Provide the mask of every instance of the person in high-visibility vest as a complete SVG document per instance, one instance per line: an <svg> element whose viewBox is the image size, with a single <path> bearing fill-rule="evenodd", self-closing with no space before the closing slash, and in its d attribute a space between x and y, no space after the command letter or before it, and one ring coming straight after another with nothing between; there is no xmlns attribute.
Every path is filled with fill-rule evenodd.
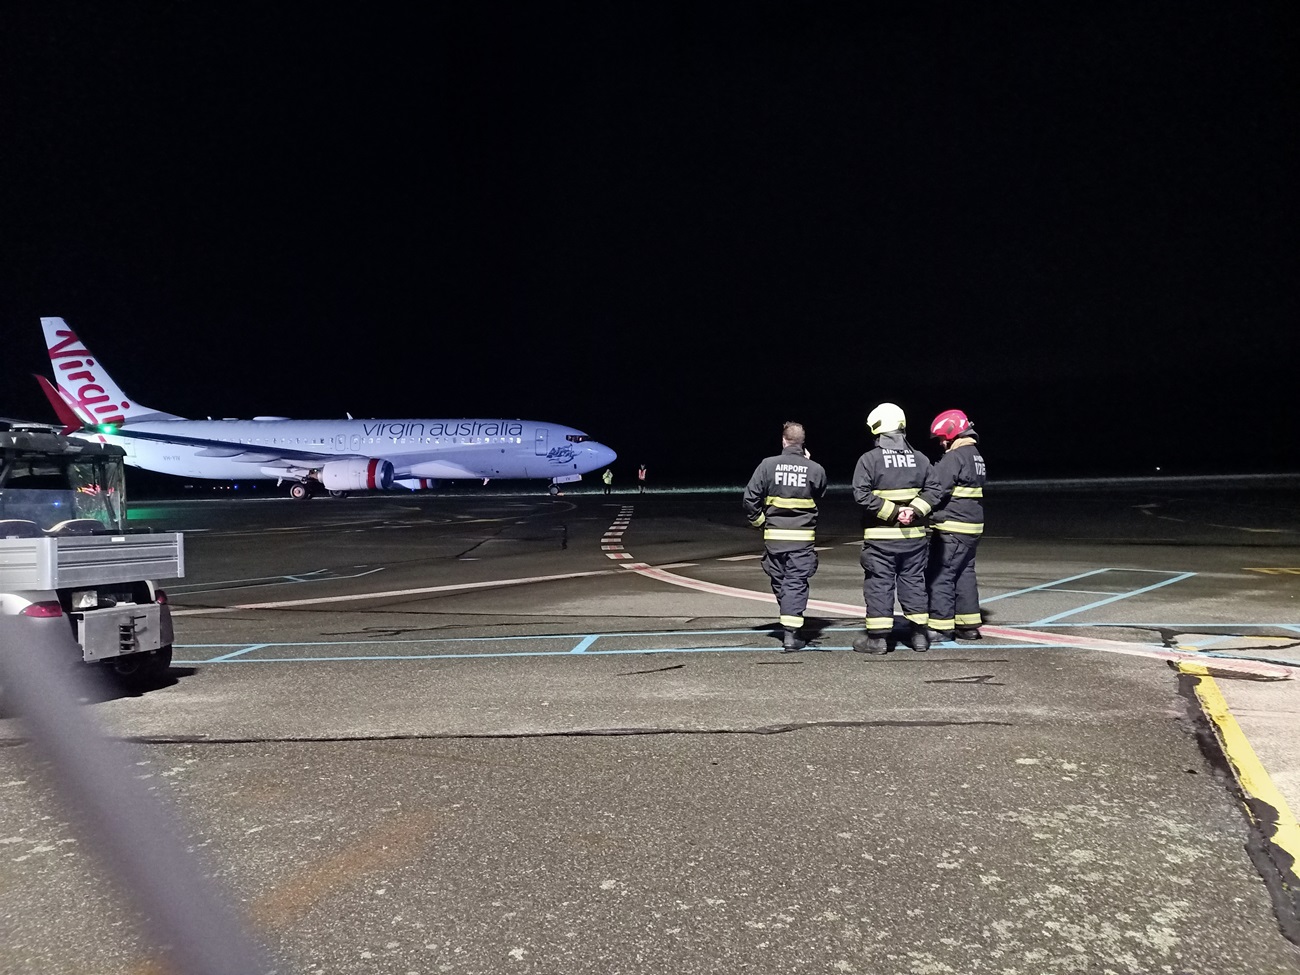
<svg viewBox="0 0 1300 975"><path fill-rule="evenodd" d="M761 564L769 579L778 604L780 625L783 630L783 652L794 652L804 648L808 643L798 635L804 625L810 580L819 563L814 546L818 506L826 491L826 475L821 465L811 460L805 446L805 429L800 423L788 422L782 427L782 453L763 460L755 470L744 492L743 510L751 526L763 528L765 552Z"/></svg>
<svg viewBox="0 0 1300 975"><path fill-rule="evenodd" d="M613 478L612 469L606 468L601 476L604 486L604 495L610 495Z"/></svg>
<svg viewBox="0 0 1300 975"><path fill-rule="evenodd" d="M645 464L641 464L637 471L639 493L644 493L647 474L647 469Z"/></svg>

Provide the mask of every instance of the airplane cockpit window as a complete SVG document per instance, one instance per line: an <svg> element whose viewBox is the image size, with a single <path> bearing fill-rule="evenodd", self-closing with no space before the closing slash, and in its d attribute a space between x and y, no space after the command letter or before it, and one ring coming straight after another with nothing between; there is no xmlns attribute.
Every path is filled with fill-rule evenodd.
<svg viewBox="0 0 1300 975"><path fill-rule="evenodd" d="M566 440L574 443L578 443L586 441L591 438L585 435L578 435L566 435Z"/></svg>

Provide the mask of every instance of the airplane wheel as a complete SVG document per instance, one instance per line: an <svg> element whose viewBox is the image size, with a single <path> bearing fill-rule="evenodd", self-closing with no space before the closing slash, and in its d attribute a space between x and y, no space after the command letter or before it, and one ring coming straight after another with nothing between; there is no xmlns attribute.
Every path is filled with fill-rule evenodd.
<svg viewBox="0 0 1300 975"><path fill-rule="evenodd" d="M339 498L343 498L348 497L347 492L338 490L332 490L329 492L332 497Z"/></svg>
<svg viewBox="0 0 1300 975"><path fill-rule="evenodd" d="M302 500L310 497L310 493L306 484L300 483L294 483L289 490L290 497L296 500Z"/></svg>
<svg viewBox="0 0 1300 975"><path fill-rule="evenodd" d="M559 487L553 484L548 489L548 493L552 496L557 496L559 493Z"/></svg>

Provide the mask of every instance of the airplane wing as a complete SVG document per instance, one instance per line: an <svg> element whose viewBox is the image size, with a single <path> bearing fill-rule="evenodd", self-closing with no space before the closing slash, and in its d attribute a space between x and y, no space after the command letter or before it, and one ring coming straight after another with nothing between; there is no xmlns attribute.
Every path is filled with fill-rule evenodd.
<svg viewBox="0 0 1300 975"><path fill-rule="evenodd" d="M494 473L483 469L484 452L451 448L413 452L403 452L387 457L381 449L368 454L328 452L324 450L296 449L284 447L271 448L212 438L203 438L170 433L134 429L126 423L108 436L197 448L195 456L227 459L233 462L264 467L284 467L287 471L305 468L318 468L332 461L378 458L393 463L395 479L411 478L413 466L436 462L439 468L438 478L480 478ZM83 433L88 429L80 425L76 428Z"/></svg>
<svg viewBox="0 0 1300 975"><path fill-rule="evenodd" d="M264 467L282 467L288 470L320 467L329 462L345 460L364 460L372 457L392 462L394 469L394 478L412 478L411 468L415 465L436 461L440 467L439 478L476 478L487 476L481 468L484 457L482 452L462 451L455 448L399 454L387 457L382 450L364 454L354 452L336 453L323 450L296 449L281 447L271 448L211 438L202 438L162 432L134 430L128 423L115 431L111 436L197 448L196 456L227 459L233 462Z"/></svg>
<svg viewBox="0 0 1300 975"><path fill-rule="evenodd" d="M235 442L132 429L128 424L113 432L110 436L199 448L198 456L225 458L236 462L272 466L316 466L329 461L358 455L349 454L343 455L328 452L283 448L268 449Z"/></svg>

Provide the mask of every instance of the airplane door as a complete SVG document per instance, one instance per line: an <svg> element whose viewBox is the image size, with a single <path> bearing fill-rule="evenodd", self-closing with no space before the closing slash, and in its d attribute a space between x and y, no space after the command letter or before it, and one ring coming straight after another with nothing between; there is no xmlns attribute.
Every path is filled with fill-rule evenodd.
<svg viewBox="0 0 1300 975"><path fill-rule="evenodd" d="M345 450L347 442L347 433L340 431L335 438L334 442L336 452L342 452Z"/></svg>
<svg viewBox="0 0 1300 975"><path fill-rule="evenodd" d="M359 451L361 438L359 434L353 434L351 438L351 449L354 453Z"/></svg>
<svg viewBox="0 0 1300 975"><path fill-rule="evenodd" d="M548 431L545 427L536 429L535 446L535 454L539 456L545 456L548 452Z"/></svg>

